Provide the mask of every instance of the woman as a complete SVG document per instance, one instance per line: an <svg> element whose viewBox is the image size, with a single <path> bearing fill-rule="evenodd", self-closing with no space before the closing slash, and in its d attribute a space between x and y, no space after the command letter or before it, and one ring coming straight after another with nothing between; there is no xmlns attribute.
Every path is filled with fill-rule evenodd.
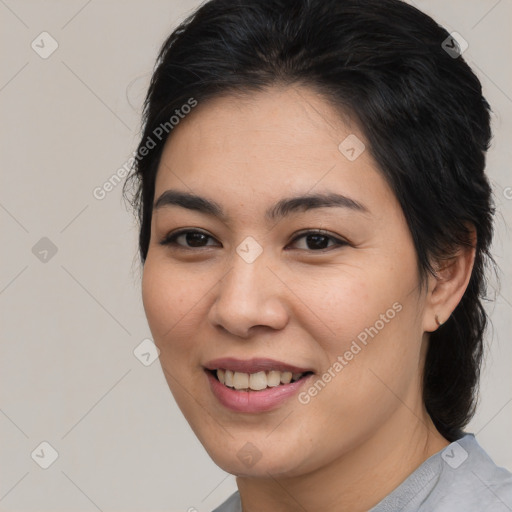
<svg viewBox="0 0 512 512"><path fill-rule="evenodd" d="M420 11L398 0L258 0L244 3L231 0L211 0L181 24L163 45L145 104L145 125L132 178L137 189L132 201L139 215L144 307L167 382L183 414L210 456L222 469L237 476L238 491L216 511L453 511L512 510L512 474L496 465L465 428L474 411L486 318L482 303L492 230L491 190L483 169L490 139L489 110L479 82L462 57L458 41Z"/></svg>

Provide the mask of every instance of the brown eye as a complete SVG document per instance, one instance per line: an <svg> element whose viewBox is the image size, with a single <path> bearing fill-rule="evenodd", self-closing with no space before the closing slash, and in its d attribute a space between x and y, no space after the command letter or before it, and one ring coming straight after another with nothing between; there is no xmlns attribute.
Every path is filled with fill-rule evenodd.
<svg viewBox="0 0 512 512"><path fill-rule="evenodd" d="M325 250L335 246L349 245L346 242L337 238L319 231L309 231L296 237L292 242L294 245L299 240L304 240L301 247L295 247L301 250L318 251ZM332 241L333 243L329 245Z"/></svg>
<svg viewBox="0 0 512 512"><path fill-rule="evenodd" d="M208 247L212 245L207 243L210 240L214 240L214 238L201 231L195 230L182 230L168 235L159 243L162 245L172 245L188 249L195 248Z"/></svg>

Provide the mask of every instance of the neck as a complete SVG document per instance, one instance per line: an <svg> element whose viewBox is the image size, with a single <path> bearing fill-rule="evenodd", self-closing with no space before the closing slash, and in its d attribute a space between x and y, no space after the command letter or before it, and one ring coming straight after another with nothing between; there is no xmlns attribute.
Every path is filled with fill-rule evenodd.
<svg viewBox="0 0 512 512"><path fill-rule="evenodd" d="M444 448L450 443L437 431L425 410L414 413L405 407L401 407L397 413L397 417L383 425L370 437L320 468L307 474L293 477L283 477L272 475L266 478L237 477L237 483L242 502L243 512L257 512L263 510L273 510L277 512L287 512L304 510L321 510L325 512L365 512L377 504L392 491L428 458Z"/></svg>

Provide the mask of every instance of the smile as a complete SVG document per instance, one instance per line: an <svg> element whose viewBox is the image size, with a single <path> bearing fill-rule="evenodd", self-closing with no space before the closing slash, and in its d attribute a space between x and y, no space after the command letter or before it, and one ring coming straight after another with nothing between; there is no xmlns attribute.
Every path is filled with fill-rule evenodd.
<svg viewBox="0 0 512 512"><path fill-rule="evenodd" d="M299 380L310 372L302 373L293 373L289 371L281 372L276 370L266 371L260 371L256 373L250 373L234 372L230 370L221 369L217 369L214 374L220 382L227 387L245 391L260 391L266 389L288 384Z"/></svg>
<svg viewBox="0 0 512 512"><path fill-rule="evenodd" d="M313 374L313 370L265 358L258 358L244 361L231 358L213 360L205 365L205 370L212 393L219 403L229 409L237 412L254 413L269 411L279 407L290 398L298 393L305 383Z"/></svg>

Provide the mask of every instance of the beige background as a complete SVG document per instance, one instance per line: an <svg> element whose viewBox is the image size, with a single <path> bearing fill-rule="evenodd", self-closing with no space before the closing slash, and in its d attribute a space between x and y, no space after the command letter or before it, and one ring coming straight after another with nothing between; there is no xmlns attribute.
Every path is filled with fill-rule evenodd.
<svg viewBox="0 0 512 512"><path fill-rule="evenodd" d="M0 424L1 448L0 511L210 511L236 488L234 478L215 466L196 439L172 399L158 362L145 367L132 352L150 334L142 309L136 253L136 230L133 218L121 202L121 185L99 200L92 193L121 168L136 147L140 126L140 106L159 45L177 23L198 5L198 1L45 0L0 0L2 64L0 72L1 158L0 218L3 239L0 272L1 341ZM488 336L491 348L482 380L482 403L469 429L499 464L512 469L512 340L512 292L510 222L512 214L511 137L512 107L512 75L510 62L512 6L511 0L415 0L415 4L447 27L462 34L470 46L464 54L481 79L494 111L495 138L488 165L499 211L494 252L503 272L501 293L489 308L495 329ZM45 60L30 46L34 39L40 52L50 49L51 40L37 37L45 30L58 42L58 49ZM51 449L38 446L45 440L59 453L56 461L46 470L38 465L50 461Z"/></svg>

